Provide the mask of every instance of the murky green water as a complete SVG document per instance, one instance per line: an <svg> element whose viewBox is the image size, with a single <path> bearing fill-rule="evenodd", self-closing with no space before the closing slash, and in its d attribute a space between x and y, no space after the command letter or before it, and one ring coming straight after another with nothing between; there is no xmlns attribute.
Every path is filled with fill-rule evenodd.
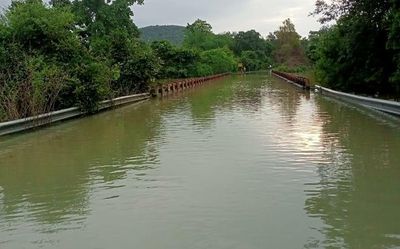
<svg viewBox="0 0 400 249"><path fill-rule="evenodd" d="M327 248L400 248L400 119L376 114L332 100L304 93L283 82L261 75L229 77L186 93L134 106L129 106L83 119L68 122L33 132L0 139L0 248L106 248L180 249Z"/></svg>

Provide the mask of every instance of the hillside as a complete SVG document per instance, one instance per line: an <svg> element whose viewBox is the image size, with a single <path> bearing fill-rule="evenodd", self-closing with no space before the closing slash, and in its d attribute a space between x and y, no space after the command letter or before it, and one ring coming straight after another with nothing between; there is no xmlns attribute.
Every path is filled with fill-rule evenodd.
<svg viewBox="0 0 400 249"><path fill-rule="evenodd" d="M183 43L185 27L181 26L173 25L157 25L155 26L151 26L140 28L141 35L141 39L144 41L149 42L161 40L166 40L176 45L180 45Z"/></svg>

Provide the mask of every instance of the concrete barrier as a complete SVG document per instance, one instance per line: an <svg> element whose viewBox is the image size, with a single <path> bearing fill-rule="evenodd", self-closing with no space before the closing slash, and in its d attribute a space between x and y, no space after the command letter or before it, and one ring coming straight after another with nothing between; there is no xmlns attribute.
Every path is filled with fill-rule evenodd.
<svg viewBox="0 0 400 249"><path fill-rule="evenodd" d="M365 107L383 112L392 114L400 117L400 102L392 101L385 100L367 97L360 96L352 94L345 93L337 91L331 89L316 85L315 90L323 95L338 98L345 101L360 105Z"/></svg>
<svg viewBox="0 0 400 249"><path fill-rule="evenodd" d="M273 75L281 79L298 87L303 89L310 90L310 83L308 79L304 77L297 76L287 73L280 72L278 71L272 70L272 75Z"/></svg>
<svg viewBox="0 0 400 249"><path fill-rule="evenodd" d="M42 126L46 125L60 121L65 120L83 115L86 112L82 112L79 107L74 107L70 108L34 116L22 119L16 120L0 123L0 136L19 132ZM99 110L103 110L122 105L143 101L149 99L150 95L147 93L142 94L138 94L116 98L111 100L106 100L99 103Z"/></svg>
<svg viewBox="0 0 400 249"><path fill-rule="evenodd" d="M221 74L204 77L195 78L183 79L174 80L170 82L157 85L151 88L150 93L153 97L158 97L170 95L170 94L182 91L186 89L193 88L206 82L229 75L231 73L223 73L225 74Z"/></svg>

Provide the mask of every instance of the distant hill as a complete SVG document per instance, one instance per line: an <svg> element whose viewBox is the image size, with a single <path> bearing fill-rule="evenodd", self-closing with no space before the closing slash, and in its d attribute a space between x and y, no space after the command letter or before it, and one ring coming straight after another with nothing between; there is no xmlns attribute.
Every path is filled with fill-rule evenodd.
<svg viewBox="0 0 400 249"><path fill-rule="evenodd" d="M177 45L181 45L183 43L185 27L184 26L170 25L158 25L154 26L150 26L142 28L139 29L141 33L141 38L143 41L150 42L154 41L165 40L169 41L173 44Z"/></svg>

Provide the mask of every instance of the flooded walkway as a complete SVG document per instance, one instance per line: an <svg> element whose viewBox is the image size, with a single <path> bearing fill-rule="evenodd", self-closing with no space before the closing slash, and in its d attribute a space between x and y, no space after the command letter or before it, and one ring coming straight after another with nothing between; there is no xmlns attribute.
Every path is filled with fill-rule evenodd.
<svg viewBox="0 0 400 249"><path fill-rule="evenodd" d="M248 75L228 77L183 93L67 122L33 132L0 138L0 248L94 248L196 249L311 248L400 248L400 120L389 116L377 114L349 105L301 91L290 85L266 75Z"/></svg>

